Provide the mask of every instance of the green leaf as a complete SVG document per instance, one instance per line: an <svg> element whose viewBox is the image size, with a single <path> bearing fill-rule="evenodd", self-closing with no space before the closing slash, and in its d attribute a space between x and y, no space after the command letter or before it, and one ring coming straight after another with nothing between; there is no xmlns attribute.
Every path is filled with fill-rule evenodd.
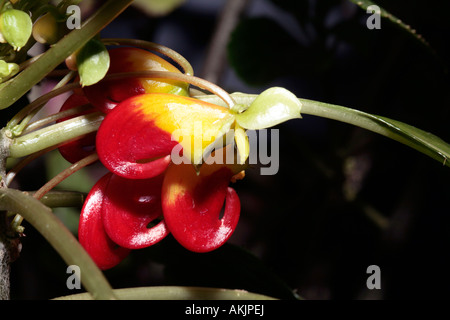
<svg viewBox="0 0 450 320"><path fill-rule="evenodd" d="M259 129L268 128L291 119L300 118L301 103L293 93L283 88L278 87L274 87L266 90L259 95L244 112L236 115L236 122L242 127L246 129Z"/></svg>
<svg viewBox="0 0 450 320"><path fill-rule="evenodd" d="M77 56L77 64L78 70L80 77L80 82L82 86L87 86L92 85L96 83L102 79L106 74L109 68L110 64L110 59L109 54L104 44L100 41L96 39L91 39L80 51Z"/></svg>
<svg viewBox="0 0 450 320"><path fill-rule="evenodd" d="M16 51L20 50L27 42L31 35L32 31L32 21L29 15L23 11L14 9L10 9L3 12L0 16L0 31L5 41L9 43Z"/></svg>

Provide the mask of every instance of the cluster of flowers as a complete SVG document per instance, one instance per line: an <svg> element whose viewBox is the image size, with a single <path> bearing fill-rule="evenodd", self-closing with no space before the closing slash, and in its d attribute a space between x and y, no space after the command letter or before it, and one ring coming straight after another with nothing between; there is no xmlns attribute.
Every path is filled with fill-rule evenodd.
<svg viewBox="0 0 450 320"><path fill-rule="evenodd" d="M171 161L171 154L175 146L182 145L181 154L192 161L204 156L208 147L228 130L236 128L235 112L228 108L212 104L190 97L187 83L174 80L162 81L145 78L106 79L73 93L61 107L61 111L88 104L95 108L86 112L101 111L106 115L97 132L60 146L59 150L65 159L73 163L96 151L100 161L110 171L97 182L89 193L81 211L78 236L81 244L101 269L109 269L121 262L133 249L145 248L159 242L170 233L183 247L195 252L206 252L216 249L227 241L235 229L240 215L240 201L234 189L229 186L230 182L243 177L243 166L237 163L203 163L200 167L187 163L176 164ZM122 47L109 50L110 62L108 73L116 73L148 70L176 72L181 72L167 61L149 51L132 47ZM198 122L202 128L200 144L190 143ZM178 142L172 138L176 130L183 132Z"/></svg>

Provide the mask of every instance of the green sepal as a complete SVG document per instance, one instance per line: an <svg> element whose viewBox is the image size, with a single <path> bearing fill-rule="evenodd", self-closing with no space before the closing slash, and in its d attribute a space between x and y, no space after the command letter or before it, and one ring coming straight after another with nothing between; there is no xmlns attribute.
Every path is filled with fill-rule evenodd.
<svg viewBox="0 0 450 320"><path fill-rule="evenodd" d="M94 84L98 82L103 79L107 72L109 68L110 64L110 58L107 49L103 43L97 39L93 38L83 47L77 55L77 66L80 78L80 84L83 86L89 86Z"/></svg>
<svg viewBox="0 0 450 320"><path fill-rule="evenodd" d="M302 104L294 94L284 88L278 87L274 87L266 90L260 94L244 112L236 114L236 121L242 128L256 130L272 127L285 121L301 117L300 113Z"/></svg>

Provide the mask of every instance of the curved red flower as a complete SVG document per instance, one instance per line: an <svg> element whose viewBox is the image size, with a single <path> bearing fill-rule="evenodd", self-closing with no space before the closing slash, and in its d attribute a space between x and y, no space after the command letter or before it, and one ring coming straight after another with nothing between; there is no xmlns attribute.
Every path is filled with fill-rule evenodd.
<svg viewBox="0 0 450 320"><path fill-rule="evenodd" d="M177 165L171 164L165 174L162 192L162 202L165 222L175 239L186 248L195 252L208 252L221 246L229 239L236 227L240 214L240 200L234 189L228 187L230 180L237 172L233 171L233 167L219 164L202 165L199 175L191 164L181 164ZM225 203L223 217L219 216Z"/></svg>
<svg viewBox="0 0 450 320"><path fill-rule="evenodd" d="M93 186L86 199L81 212L78 231L79 242L85 249L100 269L105 270L114 267L119 263L130 253L130 249L120 247L109 238L104 228L101 214L103 205L104 194L104 190L112 174L109 173L104 176Z"/></svg>
<svg viewBox="0 0 450 320"><path fill-rule="evenodd" d="M119 247L130 249L141 249L159 242L170 232L179 243L187 249L196 252L207 252L218 248L228 240L236 228L240 214L240 201L235 191L227 185L243 167L235 163L229 164L223 162L228 158L225 150L230 150L234 153L234 146L221 149L222 153L210 150L211 146L221 146L224 142L223 135L235 125L235 114L229 109L192 98L160 93L138 95L125 100L108 113L99 128L96 140L97 151L100 161L113 173L106 184L101 185L103 198L100 209L103 229L109 239ZM171 157L181 154L188 161L179 163ZM201 165L199 172L195 171L197 162ZM203 159L210 152L209 158L202 164ZM85 219L80 222L80 226L89 222ZM88 205L83 210L92 210Z"/></svg>
<svg viewBox="0 0 450 320"><path fill-rule="evenodd" d="M102 112L107 113L117 106L118 103L130 97L140 94L153 92L160 93L167 93L179 95L188 95L188 84L181 82L170 80L155 80L148 78L125 78L127 79L103 80L93 85L84 87L83 92L91 103ZM180 72L177 68L162 58L146 50L132 47L121 47L109 50L110 64L107 74L111 74L138 71L159 71Z"/></svg>
<svg viewBox="0 0 450 320"><path fill-rule="evenodd" d="M162 175L150 179L140 180L135 180L125 179L116 175L112 175L104 189L104 195L102 207L102 214L103 224L106 232L113 241L119 245L131 249L138 249L150 246L158 242L168 235L169 231L164 221L159 219L163 216L161 205L161 188L163 179Z"/></svg>
<svg viewBox="0 0 450 320"><path fill-rule="evenodd" d="M234 116L229 109L191 98L167 94L152 93L135 96L126 100L120 104L106 116L99 128L96 141L97 151L101 162L112 172L125 178L138 179L146 179L161 174L167 167L170 162L170 155L175 146L179 143L183 146L183 154L194 163L201 160L207 147L226 132L234 122ZM178 132L178 136L173 135Z"/></svg>
<svg viewBox="0 0 450 320"><path fill-rule="evenodd" d="M101 269L107 269L116 265L127 256L130 249L141 249L156 244L171 233L178 242L187 249L196 252L206 252L216 249L225 243L235 230L240 216L240 201L234 189L227 187L239 168L238 166L222 164L204 164L198 175L191 164L171 164L164 174L150 179L128 179L109 173L102 177L91 190L82 209L79 225L79 241ZM224 208L223 217L219 217Z"/></svg>

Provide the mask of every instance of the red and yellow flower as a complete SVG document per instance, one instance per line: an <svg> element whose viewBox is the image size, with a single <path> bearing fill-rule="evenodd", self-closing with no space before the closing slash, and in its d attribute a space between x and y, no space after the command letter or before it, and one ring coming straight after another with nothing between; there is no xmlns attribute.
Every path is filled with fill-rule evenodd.
<svg viewBox="0 0 450 320"><path fill-rule="evenodd" d="M110 172L100 179L91 190L82 209L79 226L79 240L100 268L107 269L116 265L129 254L130 250L144 248L159 242L170 233L186 249L196 252L207 252L218 248L228 240L236 228L240 214L240 201L236 191L228 185L243 176L244 163L249 154L249 143L244 129L267 127L294 117L299 117L300 106L298 101L292 94L276 89L270 89L255 100L253 104L244 108L228 108L186 96L188 85L177 81L161 84L149 79L128 79L121 81L103 81L83 89L88 101L106 114L97 132L95 146L100 161ZM156 68L149 60L154 61L155 57L131 50L115 52L123 59L115 59L115 53L111 53L112 61L132 61L115 65L109 72L118 72ZM227 163L229 151L238 161ZM228 135L232 131L237 150ZM161 63L164 69L172 71L167 64Z"/></svg>

